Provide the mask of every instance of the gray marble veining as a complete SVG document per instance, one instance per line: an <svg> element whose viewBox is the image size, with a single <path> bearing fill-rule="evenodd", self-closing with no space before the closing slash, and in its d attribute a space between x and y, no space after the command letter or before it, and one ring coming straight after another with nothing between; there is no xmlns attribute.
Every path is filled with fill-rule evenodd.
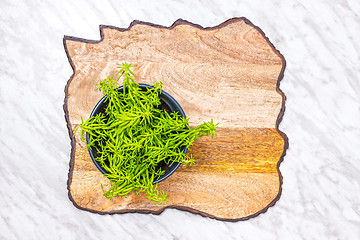
<svg viewBox="0 0 360 240"><path fill-rule="evenodd" d="M0 225L0 239L206 239L360 239L360 233L360 60L360 2L356 0L330 1L223 1L218 0L168 1L37 1L2 0L0 4ZM66 184L69 167L70 144L62 107L64 98L64 87L72 72L64 51L62 42L63 34L90 39L99 39L98 25L102 24L126 27L135 19L170 26L178 17L205 26L214 26L230 18L244 16L260 27L286 59L287 67L280 87L287 96L286 111L279 128L288 135L290 146L280 168L284 179L282 196L279 201L264 214L250 220L236 223L223 222L176 210L168 209L158 216L143 214L99 215L79 210L72 205L67 196Z"/></svg>

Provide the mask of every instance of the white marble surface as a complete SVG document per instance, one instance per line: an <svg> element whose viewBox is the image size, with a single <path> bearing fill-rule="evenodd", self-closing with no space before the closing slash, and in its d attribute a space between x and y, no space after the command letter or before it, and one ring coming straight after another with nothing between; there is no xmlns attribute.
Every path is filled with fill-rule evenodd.
<svg viewBox="0 0 360 240"><path fill-rule="evenodd" d="M201 0L185 1L117 1L113 0L97 1L35 1L0 0L0 222L0 239L265 239L360 239L360 17L360 4L359 0L268 1L258 0L246 1ZM64 87L72 72L64 51L62 40L64 34L89 39L99 39L98 25L102 24L126 27L135 19L170 26L178 17L205 26L214 26L230 18L244 16L260 27L286 58L287 66L281 88L287 96L286 111L280 129L287 134L290 140L290 147L280 169L284 178L282 197L278 202L264 214L250 220L235 223L223 222L168 208L159 216L145 214L99 215L76 209L68 199L66 185L69 166L70 144L63 111Z"/></svg>

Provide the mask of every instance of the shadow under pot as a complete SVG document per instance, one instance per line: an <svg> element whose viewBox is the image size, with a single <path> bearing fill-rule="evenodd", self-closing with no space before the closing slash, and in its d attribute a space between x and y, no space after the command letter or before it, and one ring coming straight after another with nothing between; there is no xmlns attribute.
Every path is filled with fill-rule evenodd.
<svg viewBox="0 0 360 240"><path fill-rule="evenodd" d="M186 116L183 110L177 101L169 94L165 91L161 89L161 93L159 93L159 97L161 101L159 108L164 110L170 113L173 112L177 112L186 120ZM154 184L158 183L166 179L172 175L179 167L182 164L178 162L171 162L170 164L166 164L161 161L157 167L165 171L165 173L152 183ZM107 106L106 101L106 96L104 96L95 106L90 116L91 117L95 116L100 113L105 113L106 107ZM97 151L96 147L88 149L91 158L93 162L97 168L101 173L105 174L108 172L103 168L102 168L100 164L96 161ZM145 91L149 88L153 88L152 86L145 84L138 84L141 90ZM90 136L89 133L86 133L86 141L88 145ZM188 149L184 146L185 147L181 147L181 151L183 151L185 155ZM123 86L122 86L118 88L117 87L117 91L123 91Z"/></svg>

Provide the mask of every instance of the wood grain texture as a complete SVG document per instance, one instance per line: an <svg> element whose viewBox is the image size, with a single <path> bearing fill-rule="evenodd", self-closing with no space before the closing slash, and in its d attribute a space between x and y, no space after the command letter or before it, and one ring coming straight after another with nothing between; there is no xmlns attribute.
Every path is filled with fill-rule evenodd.
<svg viewBox="0 0 360 240"><path fill-rule="evenodd" d="M219 219L233 221L247 219L267 210L280 196L282 178L278 168L288 144L286 135L277 129L283 115L285 97L278 87L285 68L285 60L267 39L262 31L244 18L233 18L213 28L206 28L181 20L176 21L171 27L164 27L142 22L135 21L126 29L121 29L110 26L100 26L101 41L93 41L64 36L64 46L74 72L65 89L66 94L64 108L72 143L68 188L70 198L78 208L100 213L120 213L131 212L160 213L167 207L180 209ZM162 206L156 205L142 195L136 197L132 193L126 198L119 197L110 201L102 196L100 185L108 186L109 182L96 168L78 134L73 138L73 131L81 121L81 117L89 116L94 106L102 96L100 92L94 92L95 85L99 80L116 73L116 65L126 61L134 64L138 82L150 84L155 81L163 81L165 90L180 103L193 126L212 119L220 123L217 137L211 138L206 137L198 139L191 151L196 160L196 165L181 167L167 180L159 184L159 188L168 193L168 203Z"/></svg>

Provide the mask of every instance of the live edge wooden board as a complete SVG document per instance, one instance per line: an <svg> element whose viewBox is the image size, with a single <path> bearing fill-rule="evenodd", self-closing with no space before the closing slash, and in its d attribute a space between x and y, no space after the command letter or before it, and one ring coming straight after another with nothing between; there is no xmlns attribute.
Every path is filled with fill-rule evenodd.
<svg viewBox="0 0 360 240"><path fill-rule="evenodd" d="M65 100L64 109L72 145L68 185L69 197L76 207L93 212L102 213L124 213L135 212L159 214L166 208L174 208L221 220L235 221L248 219L264 212L280 198L282 178L278 167L285 154L288 143L286 135L277 129L284 111L285 96L279 88L279 82L282 78L285 67L285 59L273 46L262 31L245 18L233 18L217 26L207 28L179 19L170 28L139 21L133 21L127 30L110 26L100 26L101 41L94 41L65 36L64 45L69 61L74 71L65 89ZM216 138L203 137L197 140L192 149L196 164L192 166L182 166L169 178L159 184L158 188L168 193L168 202L164 205L160 206L140 195L131 194L126 198L118 197L110 201L103 196L100 185L109 186L109 181L96 168L78 134L72 137L75 129L81 121L81 117L87 118L101 97L101 92L94 91L99 80L116 73L118 63L129 62L137 65L134 69L138 82L150 84L155 81L163 81L164 90L171 94L180 104L194 126L212 118L216 122L220 122Z"/></svg>

